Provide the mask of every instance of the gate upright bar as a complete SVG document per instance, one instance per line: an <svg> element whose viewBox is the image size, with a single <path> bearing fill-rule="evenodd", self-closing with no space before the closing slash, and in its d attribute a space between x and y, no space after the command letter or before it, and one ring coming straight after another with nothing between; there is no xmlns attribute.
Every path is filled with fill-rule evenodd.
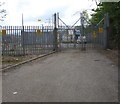
<svg viewBox="0 0 120 104"><path fill-rule="evenodd" d="M54 28L53 32L54 38L54 49L52 50L57 51L58 51L57 36L57 25L56 12L54 15Z"/></svg>

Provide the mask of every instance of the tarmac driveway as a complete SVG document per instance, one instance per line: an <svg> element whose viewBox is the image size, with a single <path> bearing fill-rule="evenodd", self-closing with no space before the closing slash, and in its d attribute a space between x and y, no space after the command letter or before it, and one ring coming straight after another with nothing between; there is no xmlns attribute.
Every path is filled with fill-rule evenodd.
<svg viewBox="0 0 120 104"><path fill-rule="evenodd" d="M113 62L106 58L106 57L95 51L90 51L82 52L78 50L71 50L69 51L62 52L60 53L56 53L43 58L37 60L33 62L29 63L17 68L14 70L4 73L3 74L3 102L117 102L118 100L118 70L117 66L114 65Z"/></svg>

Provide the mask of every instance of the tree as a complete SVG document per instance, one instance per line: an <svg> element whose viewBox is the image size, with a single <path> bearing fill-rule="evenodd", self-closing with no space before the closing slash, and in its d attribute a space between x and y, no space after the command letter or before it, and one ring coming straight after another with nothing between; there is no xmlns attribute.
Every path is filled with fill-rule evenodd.
<svg viewBox="0 0 120 104"><path fill-rule="evenodd" d="M4 6L4 2L0 2L0 21L4 21L4 17L5 18L7 14L6 15L6 10L1 8L2 6L3 4Z"/></svg>
<svg viewBox="0 0 120 104"><path fill-rule="evenodd" d="M119 43L120 45L120 2L102 2L104 3L100 3L97 5L98 7L97 9L93 9L94 12L96 12L91 15L92 17L90 21L91 21L91 24L96 25L98 22L99 24L99 21L103 18L105 13L109 13L110 23L110 34L111 32L110 37L111 44L116 44L116 47Z"/></svg>

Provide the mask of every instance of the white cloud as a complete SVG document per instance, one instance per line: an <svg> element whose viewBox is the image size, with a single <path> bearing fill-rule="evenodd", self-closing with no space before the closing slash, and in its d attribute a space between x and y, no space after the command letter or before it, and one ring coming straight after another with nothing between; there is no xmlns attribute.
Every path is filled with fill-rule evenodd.
<svg viewBox="0 0 120 104"><path fill-rule="evenodd" d="M48 20L45 19L51 18L53 13L56 12L60 12L60 15L63 20L67 23L74 23L79 17L79 15L72 15L77 11L79 11L83 9L88 9L92 3L91 1L87 0L55 0L3 0L6 2L5 7L6 9L8 14L7 17L4 22L1 23L4 25L21 25L22 17L22 12L24 15L24 24L27 25L37 25L41 24L36 20L39 18L41 18L43 21L40 23L42 24ZM95 7L95 3L93 3L93 7Z"/></svg>

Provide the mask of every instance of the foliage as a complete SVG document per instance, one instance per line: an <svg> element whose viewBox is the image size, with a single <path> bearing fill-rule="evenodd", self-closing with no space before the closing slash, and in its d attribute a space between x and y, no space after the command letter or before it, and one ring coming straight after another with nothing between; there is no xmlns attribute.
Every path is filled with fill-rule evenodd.
<svg viewBox="0 0 120 104"><path fill-rule="evenodd" d="M90 18L91 24L96 25L97 25L102 18L104 18L104 14L107 13L109 14L110 28L110 34L111 32L110 39L111 39L113 43L117 45L118 44L120 44L120 2L102 2L104 3L100 3L97 5L98 7L97 9L93 9L94 13L90 16L92 16L91 20Z"/></svg>
<svg viewBox="0 0 120 104"><path fill-rule="evenodd" d="M4 17L5 18L7 14L6 15L6 10L1 8L4 3L0 2L0 21L4 21Z"/></svg>

